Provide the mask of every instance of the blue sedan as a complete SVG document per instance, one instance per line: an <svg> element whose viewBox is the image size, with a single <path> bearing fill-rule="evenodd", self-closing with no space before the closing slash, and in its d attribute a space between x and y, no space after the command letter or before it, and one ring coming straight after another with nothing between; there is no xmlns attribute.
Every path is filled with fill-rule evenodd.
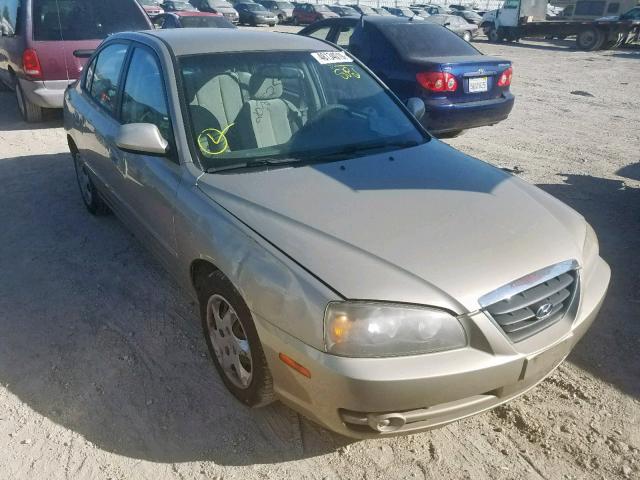
<svg viewBox="0 0 640 480"><path fill-rule="evenodd" d="M444 27L426 22L418 22L396 17L363 16L326 19L315 23L302 30L300 34L326 40L346 49L356 56L390 87L393 92L404 102L413 97L421 97L426 104L426 112L421 123L430 131L440 136L454 136L466 129L496 124L507 118L513 107L514 97L510 91L513 69L510 61L484 55L471 45Z"/></svg>

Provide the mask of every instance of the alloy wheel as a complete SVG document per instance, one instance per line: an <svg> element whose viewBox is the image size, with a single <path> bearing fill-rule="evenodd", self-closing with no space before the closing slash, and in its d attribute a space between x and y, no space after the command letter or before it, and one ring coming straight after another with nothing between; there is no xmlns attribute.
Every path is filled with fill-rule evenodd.
<svg viewBox="0 0 640 480"><path fill-rule="evenodd" d="M227 377L233 384L242 389L249 388L253 375L253 362L248 338L236 312L228 301L222 295L214 294L209 298L207 306L207 324L209 337L219 364Z"/></svg>

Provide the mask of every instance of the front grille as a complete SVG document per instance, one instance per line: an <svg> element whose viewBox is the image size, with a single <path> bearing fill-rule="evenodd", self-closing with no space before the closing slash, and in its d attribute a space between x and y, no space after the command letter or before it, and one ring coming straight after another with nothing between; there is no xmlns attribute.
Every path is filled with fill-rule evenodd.
<svg viewBox="0 0 640 480"><path fill-rule="evenodd" d="M519 342L547 328L561 320L569 310L574 300L577 296L578 284L578 276L576 270L569 270L554 276L501 300L486 306L483 310L491 316L513 342Z"/></svg>

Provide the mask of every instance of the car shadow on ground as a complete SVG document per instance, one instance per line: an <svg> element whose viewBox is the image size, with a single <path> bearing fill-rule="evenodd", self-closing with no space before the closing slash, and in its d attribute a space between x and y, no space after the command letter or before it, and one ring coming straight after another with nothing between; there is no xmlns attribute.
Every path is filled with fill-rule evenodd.
<svg viewBox="0 0 640 480"><path fill-rule="evenodd" d="M575 50L575 40L550 40L538 38L528 38L521 42L503 42L498 45L530 49L554 51L565 51L573 49ZM490 44L489 39L476 39L472 42L475 44Z"/></svg>
<svg viewBox="0 0 640 480"><path fill-rule="evenodd" d="M584 175L572 175L558 174L565 179L563 183L538 185L544 190L571 206L585 216L586 220L593 226L599 237L601 255L612 268L612 279L606 299L599 316L591 328L569 357L570 361L629 395L640 398L640 350L638 343L640 336L640 323L637 318L640 307L640 236L640 189L626 185L620 180L607 179Z"/></svg>
<svg viewBox="0 0 640 480"><path fill-rule="evenodd" d="M348 440L317 427L279 403L256 411L245 407L228 394L208 358L200 330L196 304L170 280L168 276L113 216L96 218L88 214L81 203L69 154L27 156L0 160L0 262L3 274L0 278L0 382L30 408L53 421L82 435L101 449L130 457L168 463L203 460L212 460L221 465L242 465L279 462L321 455L348 444Z"/></svg>
<svg viewBox="0 0 640 480"><path fill-rule="evenodd" d="M9 110L0 115L0 131L31 130L35 130L62 127L63 121L62 110L52 109L45 111L44 117L44 121L39 123L28 123L23 121L18 109L17 102L13 100L15 96L14 92L6 90L0 92L0 104Z"/></svg>

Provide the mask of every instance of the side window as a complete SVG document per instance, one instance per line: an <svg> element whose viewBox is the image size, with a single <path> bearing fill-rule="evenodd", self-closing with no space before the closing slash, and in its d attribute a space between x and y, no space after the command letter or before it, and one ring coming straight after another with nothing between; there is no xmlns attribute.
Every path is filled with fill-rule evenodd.
<svg viewBox="0 0 640 480"><path fill-rule="evenodd" d="M165 139L171 141L172 133L167 104L165 89L160 68L153 54L144 48L136 48L133 53L124 86L121 115L122 123L150 123L156 125Z"/></svg>
<svg viewBox="0 0 640 480"><path fill-rule="evenodd" d="M91 89L91 86L94 75L96 60L95 56L88 65L87 65L84 79L84 83L83 87L86 92L90 93Z"/></svg>
<svg viewBox="0 0 640 480"><path fill-rule="evenodd" d="M332 28L328 26L324 26L319 28L311 33L309 36L317 39L326 40L331 29Z"/></svg>
<svg viewBox="0 0 640 480"><path fill-rule="evenodd" d="M349 47L349 42L355 28L353 26L349 27L348 26L340 27L340 32L336 44L341 47L345 49Z"/></svg>
<svg viewBox="0 0 640 480"><path fill-rule="evenodd" d="M101 50L97 57L90 81L90 94L92 98L102 106L110 113L114 114L116 107L116 99L119 86L118 83L128 46L120 43L110 45Z"/></svg>
<svg viewBox="0 0 640 480"><path fill-rule="evenodd" d="M0 34L7 36L12 36L16 34L18 29L18 14L21 4L20 0L4 0L0 2Z"/></svg>
<svg viewBox="0 0 640 480"><path fill-rule="evenodd" d="M153 21L153 24L156 29L162 29L166 21L166 17L163 15L159 15L161 16L157 16Z"/></svg>

